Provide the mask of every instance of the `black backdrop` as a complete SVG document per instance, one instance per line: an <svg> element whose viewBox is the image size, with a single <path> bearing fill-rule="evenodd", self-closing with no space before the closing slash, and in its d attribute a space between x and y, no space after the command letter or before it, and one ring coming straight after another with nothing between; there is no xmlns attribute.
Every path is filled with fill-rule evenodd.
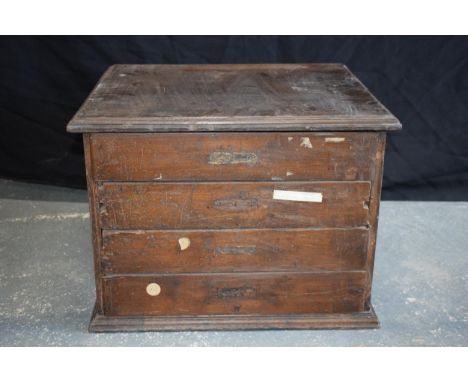
<svg viewBox="0 0 468 382"><path fill-rule="evenodd" d="M383 190L383 199L434 200L468 200L468 37L403 37L249 36L171 37L167 36L33 37L1 36L0 41L0 177L75 187L85 187L83 152L81 136L65 133L65 126L108 66L117 63L178 63L341 62L346 64L362 81L402 122L404 131L388 135Z"/></svg>

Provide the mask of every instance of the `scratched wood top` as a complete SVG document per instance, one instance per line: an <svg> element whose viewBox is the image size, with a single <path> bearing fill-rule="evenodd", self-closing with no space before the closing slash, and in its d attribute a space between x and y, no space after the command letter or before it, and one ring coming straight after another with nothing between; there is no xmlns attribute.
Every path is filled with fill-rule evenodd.
<svg viewBox="0 0 468 382"><path fill-rule="evenodd" d="M343 64L224 64L220 65L114 65L108 69L67 127L69 132L156 132L179 131L272 131L395 130L401 128L400 122L381 104L370 93Z"/></svg>

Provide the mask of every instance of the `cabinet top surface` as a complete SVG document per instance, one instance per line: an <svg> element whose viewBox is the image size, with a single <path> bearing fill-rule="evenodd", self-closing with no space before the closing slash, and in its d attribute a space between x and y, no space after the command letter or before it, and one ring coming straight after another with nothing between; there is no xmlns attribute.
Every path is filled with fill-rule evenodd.
<svg viewBox="0 0 468 382"><path fill-rule="evenodd" d="M149 132L186 131L309 131L397 130L401 128L400 122L380 103L344 65L338 64L222 64L218 65L114 65L107 70L82 106L67 126L69 132Z"/></svg>

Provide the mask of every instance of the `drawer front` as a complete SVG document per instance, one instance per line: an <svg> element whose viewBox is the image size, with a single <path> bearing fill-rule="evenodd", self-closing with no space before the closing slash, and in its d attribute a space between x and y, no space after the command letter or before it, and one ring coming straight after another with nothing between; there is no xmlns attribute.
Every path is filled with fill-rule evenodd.
<svg viewBox="0 0 468 382"><path fill-rule="evenodd" d="M243 228L345 227L363 226L368 224L369 214L368 206L370 187L370 182L295 182L221 183L103 183L99 188L100 216L102 229L136 229ZM289 191L280 195L277 191Z"/></svg>
<svg viewBox="0 0 468 382"><path fill-rule="evenodd" d="M247 229L235 231L229 230L185 231L103 231L103 247L101 253L101 262L104 273L134 273L147 272L151 273L172 272L235 272L289 270L313 271L318 270L358 270L364 268L367 254L368 230L363 228L353 229L313 229L251 230Z"/></svg>
<svg viewBox="0 0 468 382"><path fill-rule="evenodd" d="M345 272L341 273L327 272L328 273L250 274L174 275L130 277L114 277L102 280L105 297L104 314L127 316L162 315L206 315L245 314L250 315L283 314L334 313L356 312L363 310L368 288L367 272Z"/></svg>
<svg viewBox="0 0 468 382"><path fill-rule="evenodd" d="M92 134L91 145L93 161L93 172L95 180L142 181L248 180L370 180L377 149L378 134L373 133L361 133L219 133L153 134L149 133L131 134Z"/></svg>

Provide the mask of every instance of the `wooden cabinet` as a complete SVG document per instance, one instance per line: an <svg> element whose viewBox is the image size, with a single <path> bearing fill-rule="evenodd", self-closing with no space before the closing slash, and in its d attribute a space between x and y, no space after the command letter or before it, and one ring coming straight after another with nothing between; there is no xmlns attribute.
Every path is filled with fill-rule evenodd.
<svg viewBox="0 0 468 382"><path fill-rule="evenodd" d="M108 70L68 126L68 131L84 133L87 178L93 233L97 302L90 325L90 331L279 328L369 328L379 326L370 302L375 245L386 131L401 129L400 124L342 64L269 64L265 65L115 65Z"/></svg>

